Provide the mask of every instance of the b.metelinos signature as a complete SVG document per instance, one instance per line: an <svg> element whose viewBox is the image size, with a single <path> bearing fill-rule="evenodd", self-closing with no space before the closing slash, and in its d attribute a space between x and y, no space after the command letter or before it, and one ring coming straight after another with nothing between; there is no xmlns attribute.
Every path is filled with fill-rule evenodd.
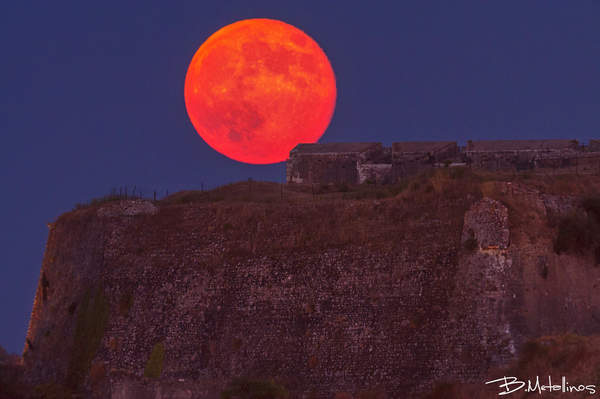
<svg viewBox="0 0 600 399"><path fill-rule="evenodd" d="M555 392L572 393L588 391L591 396L596 393L596 385L571 385L566 381L566 377L562 375L562 383L559 385L553 385L550 375L548 377L548 385L540 385L539 376L536 379L535 384L532 385L531 379L526 382L518 380L516 377L505 377L498 379L486 382L488 384L498 383L500 388L506 389L499 393L499 396L510 394L522 389L527 385L525 392L533 392L538 391L539 394Z"/></svg>

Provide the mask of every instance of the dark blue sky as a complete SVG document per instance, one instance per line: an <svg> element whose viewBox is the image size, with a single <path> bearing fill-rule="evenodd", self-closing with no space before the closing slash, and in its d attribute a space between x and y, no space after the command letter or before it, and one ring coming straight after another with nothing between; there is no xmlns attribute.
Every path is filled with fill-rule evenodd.
<svg viewBox="0 0 600 399"><path fill-rule="evenodd" d="M456 140L463 146L468 139L600 139L600 1L527 1L429 1L425 2L329 1L106 1L96 2L0 2L0 279L0 344L10 351L22 352L48 231L47 224L77 203L108 194L112 187L129 186L173 190L199 188L202 181L208 187L248 179L284 182L286 165L246 165L226 158L207 146L195 131L186 113L183 90L188 65L199 46L214 32L228 24L247 18L274 18L298 27L317 41L330 60L337 79L338 99L332 122L320 141L377 141Z"/></svg>

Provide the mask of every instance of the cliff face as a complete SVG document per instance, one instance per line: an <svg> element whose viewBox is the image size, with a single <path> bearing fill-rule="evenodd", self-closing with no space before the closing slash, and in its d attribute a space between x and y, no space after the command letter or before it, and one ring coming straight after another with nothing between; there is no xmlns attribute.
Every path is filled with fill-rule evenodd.
<svg viewBox="0 0 600 399"><path fill-rule="evenodd" d="M434 200L426 205L394 199L353 202L319 202L308 205L212 204L166 206L158 209L148 202L128 203L67 213L51 225L24 356L28 379L36 384L52 380L83 387L91 396L104 397L184 397L216 397L231 377L275 378L285 384L294 397L329 397L336 392L383 391L391 398L414 397L440 380L478 380L492 366L506 363L514 358L517 350L528 338L569 331L582 334L599 332L600 297L597 293L598 274L591 256L557 256L552 249L553 232L548 226L548 213L563 213L573 206L574 199L541 194L514 184L498 183L493 190L498 201L475 195ZM165 349L161 378L141 381L151 354L158 343Z"/></svg>

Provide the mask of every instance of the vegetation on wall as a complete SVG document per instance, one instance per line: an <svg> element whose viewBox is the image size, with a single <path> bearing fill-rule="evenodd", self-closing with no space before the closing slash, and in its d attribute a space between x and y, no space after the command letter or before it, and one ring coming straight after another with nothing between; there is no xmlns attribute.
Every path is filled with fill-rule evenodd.
<svg viewBox="0 0 600 399"><path fill-rule="evenodd" d="M146 378L156 378L160 377L163 369L164 361L164 348L162 343L159 343L154 346L145 369L143 376Z"/></svg>
<svg viewBox="0 0 600 399"><path fill-rule="evenodd" d="M444 382L437 385L427 394L422 398L427 399L485 399L498 398L499 393L507 389L499 386L502 382L495 384L485 384L485 382L495 380L507 376L514 376L520 381L531 381L532 387L536 385L536 379L539 375L540 385L548 385L548 375L552 378L553 383L561 384L561 377L566 376L566 387L584 385L597 384L600 367L600 336L592 336L586 337L573 334L565 334L560 336L543 337L530 341L522 348L519 358L506 369L492 371L481 381L477 383L465 384L454 382ZM526 386L509 395L513 399L537 396L541 393L537 390L527 393ZM584 390L579 392L567 392L568 397L590 397L590 390ZM509 388L514 389L519 386L515 384Z"/></svg>
<svg viewBox="0 0 600 399"><path fill-rule="evenodd" d="M242 377L240 378L234 378L225 390L221 391L221 398L226 399L276 399L285 398L290 395L284 386L272 380L254 380L247 377Z"/></svg>
<svg viewBox="0 0 600 399"><path fill-rule="evenodd" d="M586 211L589 217L595 219L596 223L600 224L600 196L588 196L582 200L581 204L582 208Z"/></svg>
<svg viewBox="0 0 600 399"><path fill-rule="evenodd" d="M73 346L66 379L66 385L75 392L81 391L86 376L91 366L94 357L103 338L107 324L110 310L108 301L99 287L91 301L89 290L86 293L79 309L74 337Z"/></svg>
<svg viewBox="0 0 600 399"><path fill-rule="evenodd" d="M99 205L111 202L131 199L133 198L123 195L106 195L106 196L95 198L85 203L76 203L73 209L75 210L80 209L86 208L92 206Z"/></svg>
<svg viewBox="0 0 600 399"><path fill-rule="evenodd" d="M585 212L577 209L572 211L559 220L558 225L558 233L554 243L554 251L558 254L564 253L581 254L587 252L595 245L600 244L600 197L588 197L581 201L581 206Z"/></svg>

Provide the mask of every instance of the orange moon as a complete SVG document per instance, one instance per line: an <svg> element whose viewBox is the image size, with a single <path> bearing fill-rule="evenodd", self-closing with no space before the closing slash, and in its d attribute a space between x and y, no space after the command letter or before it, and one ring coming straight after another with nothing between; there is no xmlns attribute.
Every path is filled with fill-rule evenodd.
<svg viewBox="0 0 600 399"><path fill-rule="evenodd" d="M281 21L265 19L250 19L237 22L222 28L207 39L200 47L194 56L187 71L184 92L187 111L192 123L199 134L213 149L237 161L254 164L265 164L281 162L287 159L290 151L299 143L314 143L322 136L330 122L335 106L337 92L334 73L327 57L315 41L302 31Z"/></svg>

